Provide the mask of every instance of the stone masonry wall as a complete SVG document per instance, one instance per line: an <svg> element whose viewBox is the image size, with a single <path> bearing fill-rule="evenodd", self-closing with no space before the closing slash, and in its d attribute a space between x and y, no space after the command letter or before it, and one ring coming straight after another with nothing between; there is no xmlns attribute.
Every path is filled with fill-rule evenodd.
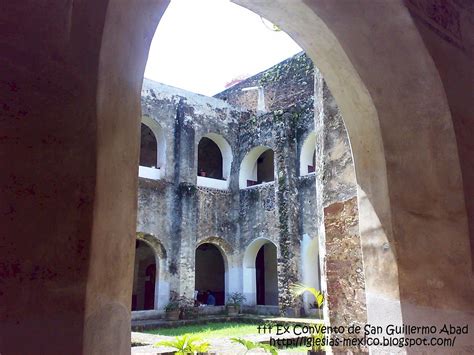
<svg viewBox="0 0 474 355"><path fill-rule="evenodd" d="M258 95L257 91L242 91L243 88L262 86L264 90L265 103L266 107L269 112L288 108L296 104L307 100L312 96L314 83L314 69L312 61L307 56L304 52L302 52L264 71L244 80L217 94L215 97L226 101L236 107L255 112L257 107L257 103Z"/></svg>

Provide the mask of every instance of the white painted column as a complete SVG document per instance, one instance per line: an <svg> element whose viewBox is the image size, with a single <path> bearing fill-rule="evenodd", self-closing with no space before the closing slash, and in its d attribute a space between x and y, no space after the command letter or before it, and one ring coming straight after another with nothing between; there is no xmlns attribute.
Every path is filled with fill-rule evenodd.
<svg viewBox="0 0 474 355"><path fill-rule="evenodd" d="M256 299L256 268L254 267L244 267L243 270L243 293L246 298L246 304L249 305L256 305L257 300Z"/></svg>

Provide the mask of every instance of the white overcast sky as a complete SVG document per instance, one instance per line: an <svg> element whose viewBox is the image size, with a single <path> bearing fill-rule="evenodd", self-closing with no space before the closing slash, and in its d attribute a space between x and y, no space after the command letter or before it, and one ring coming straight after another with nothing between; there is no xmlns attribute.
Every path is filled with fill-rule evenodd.
<svg viewBox="0 0 474 355"><path fill-rule="evenodd" d="M227 0L172 0L159 25L152 42L145 72L145 77L170 85L206 95L213 95L223 90L226 83L239 76L250 76L268 68L302 50L286 33L272 31L262 23L260 16Z"/></svg>

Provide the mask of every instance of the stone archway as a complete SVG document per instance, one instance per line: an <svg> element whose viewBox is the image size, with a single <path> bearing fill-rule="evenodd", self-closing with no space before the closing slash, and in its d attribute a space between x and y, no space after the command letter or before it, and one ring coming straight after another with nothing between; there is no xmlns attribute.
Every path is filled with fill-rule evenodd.
<svg viewBox="0 0 474 355"><path fill-rule="evenodd" d="M215 245L211 243L200 243L195 252L195 290L199 292L198 296L198 301L201 303L211 305L208 300L209 295L205 293L211 293L214 300L212 305L218 306L225 304L226 296L228 285L226 285L226 278L227 270L225 258L220 249Z"/></svg>
<svg viewBox="0 0 474 355"><path fill-rule="evenodd" d="M235 268L234 261L232 257L234 251L231 245L227 241L220 237L216 236L209 236L211 237L200 238L196 245L196 251L201 245L208 244L214 246L220 253L222 257L223 264L224 282L224 304L227 298L233 291L238 289L238 276L240 270Z"/></svg>
<svg viewBox="0 0 474 355"><path fill-rule="evenodd" d="M246 247L243 259L243 293L247 299L246 302L249 305L269 305L278 306L278 286L277 247L271 240L264 238L257 238Z"/></svg>
<svg viewBox="0 0 474 355"><path fill-rule="evenodd" d="M227 141L222 135L210 132L202 136L198 143L197 166L198 172L197 185L207 187L223 189L228 189L229 184L231 167L233 159L232 149Z"/></svg>
<svg viewBox="0 0 474 355"><path fill-rule="evenodd" d="M137 232L137 242L141 242L147 247L152 249L155 267L155 278L153 295L154 295L153 307L151 309L159 310L164 308L169 301L170 297L170 290L169 275L167 253L165 248L159 239L152 235L147 233ZM139 266L135 260L135 269ZM136 277L139 270L135 270L135 277ZM149 275L140 275L145 277ZM132 305L133 303L133 296L132 298ZM136 283L134 280L134 286ZM150 309L149 307L144 309Z"/></svg>
<svg viewBox="0 0 474 355"><path fill-rule="evenodd" d="M259 146L250 150L245 156L240 164L239 177L239 187L243 188L260 184L264 182L269 182L274 181L274 153L271 148L263 146Z"/></svg>
<svg viewBox="0 0 474 355"><path fill-rule="evenodd" d="M145 242L138 240L137 239L134 268L134 277L132 297L132 311L153 310L156 304L155 299L155 289L159 283L159 280L156 259L152 248Z"/></svg>

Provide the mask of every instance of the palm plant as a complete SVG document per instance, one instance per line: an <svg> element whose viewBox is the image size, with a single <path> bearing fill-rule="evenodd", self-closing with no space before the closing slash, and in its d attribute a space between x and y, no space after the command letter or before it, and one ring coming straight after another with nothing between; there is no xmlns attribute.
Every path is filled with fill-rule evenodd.
<svg viewBox="0 0 474 355"><path fill-rule="evenodd" d="M316 302L317 307L320 308L322 307L324 299L324 297L323 293L315 288L311 287L308 286L301 283L296 283L292 285L291 284L290 289L294 296L300 296L307 292L311 293L314 297Z"/></svg>
<svg viewBox="0 0 474 355"><path fill-rule="evenodd" d="M172 340L166 340L158 342L153 346L164 346L171 347L176 349L175 355L185 355L190 354L203 353L207 351L210 345L208 342L203 342L197 343L202 340L198 337L186 334L186 335L176 337Z"/></svg>
<svg viewBox="0 0 474 355"><path fill-rule="evenodd" d="M238 343L246 347L247 350L246 353L251 350L255 349L260 348L273 355L278 355L277 349L271 345L255 342L241 338L231 338L231 342Z"/></svg>

